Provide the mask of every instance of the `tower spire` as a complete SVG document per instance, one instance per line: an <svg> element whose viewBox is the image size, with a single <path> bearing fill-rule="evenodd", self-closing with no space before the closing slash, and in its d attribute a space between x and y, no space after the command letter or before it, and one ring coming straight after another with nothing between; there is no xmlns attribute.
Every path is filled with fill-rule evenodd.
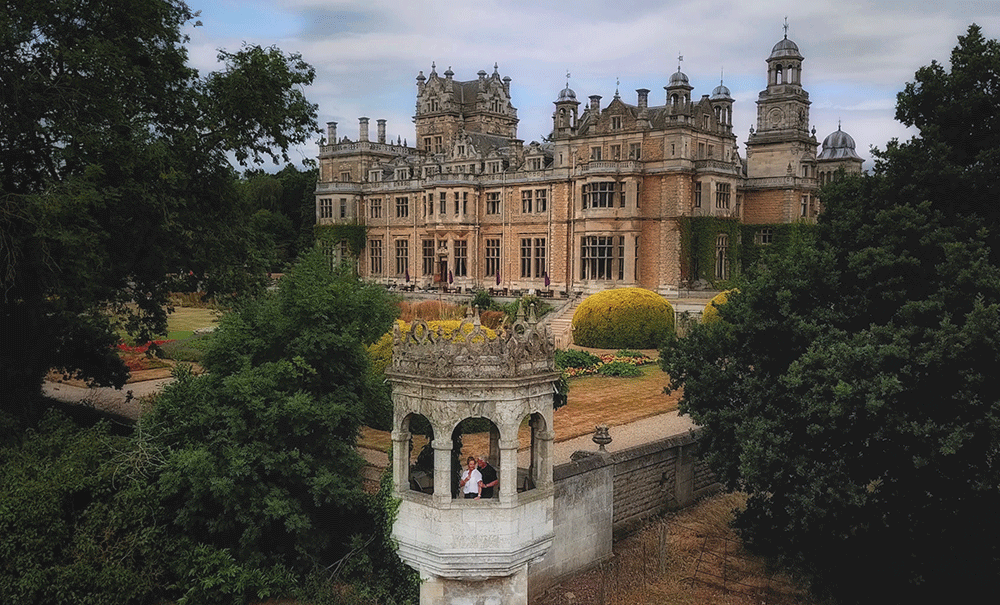
<svg viewBox="0 0 1000 605"><path fill-rule="evenodd" d="M784 32L784 38L787 39L788 27L788 17L786 16L785 15L783 28Z"/></svg>

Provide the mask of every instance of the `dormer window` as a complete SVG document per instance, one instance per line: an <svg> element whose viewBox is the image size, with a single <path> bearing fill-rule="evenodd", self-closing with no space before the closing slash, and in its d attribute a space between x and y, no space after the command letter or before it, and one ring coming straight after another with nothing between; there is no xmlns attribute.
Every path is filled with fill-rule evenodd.
<svg viewBox="0 0 1000 605"><path fill-rule="evenodd" d="M430 102L430 111L435 112L440 110L440 105L438 99L431 99Z"/></svg>
<svg viewBox="0 0 1000 605"><path fill-rule="evenodd" d="M409 179L409 168L401 168L396 170L395 176L396 180L405 180Z"/></svg>
<svg viewBox="0 0 1000 605"><path fill-rule="evenodd" d="M622 120L621 116L611 116L611 130L621 130L622 126Z"/></svg>
<svg viewBox="0 0 1000 605"><path fill-rule="evenodd" d="M460 144L457 148L457 154L460 155L465 155L465 146Z"/></svg>

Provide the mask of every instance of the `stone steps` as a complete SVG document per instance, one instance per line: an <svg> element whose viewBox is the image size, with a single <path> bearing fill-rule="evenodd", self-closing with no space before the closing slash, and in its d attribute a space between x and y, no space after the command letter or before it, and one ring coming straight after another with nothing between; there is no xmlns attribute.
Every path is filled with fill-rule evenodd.
<svg viewBox="0 0 1000 605"><path fill-rule="evenodd" d="M556 314L548 316L542 320L548 324L553 335L556 348L565 349L573 342L572 337L572 319L576 309L583 299L580 295L570 301Z"/></svg>

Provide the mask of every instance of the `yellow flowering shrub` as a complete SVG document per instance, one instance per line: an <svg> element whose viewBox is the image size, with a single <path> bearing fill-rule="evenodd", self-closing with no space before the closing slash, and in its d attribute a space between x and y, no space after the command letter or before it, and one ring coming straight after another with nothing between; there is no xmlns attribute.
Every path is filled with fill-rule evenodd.
<svg viewBox="0 0 1000 605"><path fill-rule="evenodd" d="M373 370L377 373L383 373L391 362L393 346L393 335L391 329L377 341L368 347L370 357ZM461 322L460 320L427 321L428 328L434 332L440 326L444 335L455 340L459 340L457 331ZM412 325L400 320L395 321L399 326L402 333L409 333ZM481 328L488 339L493 340L498 337L495 331L484 326ZM472 332L473 328L472 324L466 324L463 328L463 333L468 334Z"/></svg>
<svg viewBox="0 0 1000 605"><path fill-rule="evenodd" d="M702 323L711 323L719 320L720 318L718 310L718 307L726 303L731 292L738 292L738 289L730 289L722 292L714 297L706 306L702 313Z"/></svg>
<svg viewBox="0 0 1000 605"><path fill-rule="evenodd" d="M642 288L628 287L599 292L585 299L577 309L573 317L573 341L580 346L600 348L659 348L674 329L674 309L660 294Z"/></svg>

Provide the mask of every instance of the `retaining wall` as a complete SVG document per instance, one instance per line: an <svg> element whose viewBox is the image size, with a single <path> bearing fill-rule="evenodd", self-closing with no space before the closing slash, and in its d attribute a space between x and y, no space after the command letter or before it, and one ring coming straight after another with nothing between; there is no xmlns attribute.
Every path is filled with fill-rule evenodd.
<svg viewBox="0 0 1000 605"><path fill-rule="evenodd" d="M554 467L554 541L543 559L530 565L528 582L529 594L537 594L568 576L596 566L612 556L613 540L637 529L649 518L667 510L687 506L700 497L718 490L720 486L706 466L697 456L697 432L693 431L620 451L603 454L588 452L578 460Z"/></svg>

